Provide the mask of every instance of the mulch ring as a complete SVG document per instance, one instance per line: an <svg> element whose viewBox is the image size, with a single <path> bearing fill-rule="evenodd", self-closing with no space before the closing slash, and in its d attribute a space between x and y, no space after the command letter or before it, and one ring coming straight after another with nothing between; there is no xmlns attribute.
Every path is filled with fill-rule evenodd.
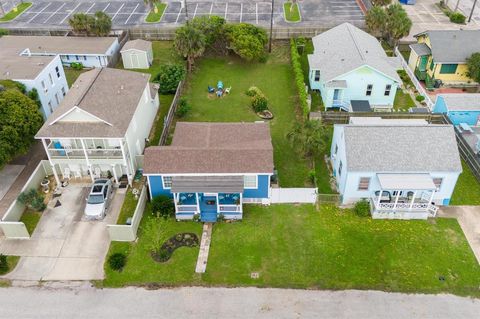
<svg viewBox="0 0 480 319"><path fill-rule="evenodd" d="M159 250L155 250L151 252L151 256L156 262L160 262L162 263L168 261L176 249L182 247L195 247L199 245L199 240L197 235L193 233L178 233L170 238L161 246Z"/></svg>

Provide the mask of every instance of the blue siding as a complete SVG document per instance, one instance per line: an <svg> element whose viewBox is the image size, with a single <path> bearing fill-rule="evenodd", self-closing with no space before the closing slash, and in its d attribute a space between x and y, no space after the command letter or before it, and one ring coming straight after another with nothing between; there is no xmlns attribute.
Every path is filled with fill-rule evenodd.
<svg viewBox="0 0 480 319"><path fill-rule="evenodd" d="M258 175L258 188L256 189L244 189L243 197L246 198L268 198L269 194L269 175Z"/></svg>
<svg viewBox="0 0 480 319"><path fill-rule="evenodd" d="M457 125L461 123L465 123L469 125L476 125L480 115L480 110L456 111L449 111L447 106L442 96L438 96L435 104L433 112L436 113L447 113L447 115L454 125Z"/></svg>
<svg viewBox="0 0 480 319"><path fill-rule="evenodd" d="M433 113L447 113L448 111L446 105L442 96L437 96L437 98L434 106Z"/></svg>
<svg viewBox="0 0 480 319"><path fill-rule="evenodd" d="M170 189L165 189L164 190L161 176L148 176L149 183L151 191L152 197L155 197L159 195L167 195L171 197L173 197L172 192L171 194Z"/></svg>

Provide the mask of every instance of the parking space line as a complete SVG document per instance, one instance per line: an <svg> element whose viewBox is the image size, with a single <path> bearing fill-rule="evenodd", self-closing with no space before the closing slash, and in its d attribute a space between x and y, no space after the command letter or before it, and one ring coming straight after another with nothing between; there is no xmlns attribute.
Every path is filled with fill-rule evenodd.
<svg viewBox="0 0 480 319"><path fill-rule="evenodd" d="M225 15L224 19L227 19L228 6L228 2L227 1L225 11Z"/></svg>
<svg viewBox="0 0 480 319"><path fill-rule="evenodd" d="M258 3L256 3L256 24L258 24Z"/></svg>
<svg viewBox="0 0 480 319"><path fill-rule="evenodd" d="M114 15L111 20L113 21L123 7L124 7L125 3L122 3L121 7L120 7Z"/></svg>
<svg viewBox="0 0 480 319"><path fill-rule="evenodd" d="M243 3L239 3L241 4L240 19L240 23L242 23L243 13Z"/></svg>
<svg viewBox="0 0 480 319"><path fill-rule="evenodd" d="M94 7L95 3L95 2L90 6L92 7L89 7L87 11L86 10L85 14L88 14L90 10Z"/></svg>
<svg viewBox="0 0 480 319"><path fill-rule="evenodd" d="M47 23L48 20L54 15L62 8L66 5L66 2L64 2L61 6L46 19L43 23Z"/></svg>
<svg viewBox="0 0 480 319"><path fill-rule="evenodd" d="M37 16L50 6L51 3L48 3L45 7L33 16L27 23L31 23Z"/></svg>
<svg viewBox="0 0 480 319"><path fill-rule="evenodd" d="M197 3L195 8L193 18L195 18L197 12L198 4L199 3Z"/></svg>
<svg viewBox="0 0 480 319"><path fill-rule="evenodd" d="M211 4L210 13L209 11L209 16L211 16L213 9L213 1Z"/></svg>
<svg viewBox="0 0 480 319"><path fill-rule="evenodd" d="M175 23L178 23L179 18L182 11L182 7L181 6L177 16Z"/></svg>
<svg viewBox="0 0 480 319"><path fill-rule="evenodd" d="M64 24L63 23L73 12L75 12L75 10L81 5L81 1L80 3L78 3L76 7L69 12L60 23L60 24Z"/></svg>
<svg viewBox="0 0 480 319"><path fill-rule="evenodd" d="M101 11L104 12L105 12L110 5L110 1L109 3L107 3L106 7Z"/></svg>
<svg viewBox="0 0 480 319"><path fill-rule="evenodd" d="M124 24L127 24L132 15L134 14L139 5L139 4L138 2L136 6L127 19Z"/></svg>

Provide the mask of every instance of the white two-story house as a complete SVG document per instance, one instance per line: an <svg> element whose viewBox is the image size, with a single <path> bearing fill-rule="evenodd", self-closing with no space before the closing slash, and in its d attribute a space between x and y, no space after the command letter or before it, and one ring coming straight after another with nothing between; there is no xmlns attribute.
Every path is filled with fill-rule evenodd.
<svg viewBox="0 0 480 319"><path fill-rule="evenodd" d="M106 68L97 68L80 75L61 104L48 119L35 136L42 141L57 183L62 179L89 177L93 179L102 176L112 176L117 183L123 175L131 183L138 167L137 156L142 154L159 106L159 102L157 89L149 81L150 75L136 72Z"/></svg>
<svg viewBox="0 0 480 319"><path fill-rule="evenodd" d="M453 125L432 125L423 120L392 120L377 118L358 118L352 117L349 124L335 125L331 149L331 162L338 190L342 199L342 204L350 204L366 198L370 203L373 218L425 219L436 214L439 205L448 205L462 168Z"/></svg>

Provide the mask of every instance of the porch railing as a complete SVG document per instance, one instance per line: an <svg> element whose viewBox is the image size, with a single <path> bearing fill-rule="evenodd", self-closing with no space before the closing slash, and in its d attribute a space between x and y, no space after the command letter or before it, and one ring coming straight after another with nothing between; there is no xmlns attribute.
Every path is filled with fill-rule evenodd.
<svg viewBox="0 0 480 319"><path fill-rule="evenodd" d="M242 209L241 205L219 205L219 211L222 212L241 212L242 210Z"/></svg>
<svg viewBox="0 0 480 319"><path fill-rule="evenodd" d="M177 205L177 212L181 213L184 212L197 212L197 205Z"/></svg>
<svg viewBox="0 0 480 319"><path fill-rule="evenodd" d="M378 211L387 211L396 212L400 211L405 212L423 212L427 211L435 215L438 210L438 207L428 202L413 202L413 205L411 202L403 203L387 202L389 203L378 203L378 198L372 197L371 200L373 204L374 209Z"/></svg>
<svg viewBox="0 0 480 319"><path fill-rule="evenodd" d="M343 109L348 112L350 109L350 102L349 102L345 100L333 100L332 105L334 107L338 107Z"/></svg>
<svg viewBox="0 0 480 319"><path fill-rule="evenodd" d="M60 149L54 148L49 148L48 151L51 158L56 159L81 159L85 158L85 153L83 149L78 149L64 148ZM121 149L115 149L86 149L87 154L88 158L95 159L120 159L123 157Z"/></svg>

